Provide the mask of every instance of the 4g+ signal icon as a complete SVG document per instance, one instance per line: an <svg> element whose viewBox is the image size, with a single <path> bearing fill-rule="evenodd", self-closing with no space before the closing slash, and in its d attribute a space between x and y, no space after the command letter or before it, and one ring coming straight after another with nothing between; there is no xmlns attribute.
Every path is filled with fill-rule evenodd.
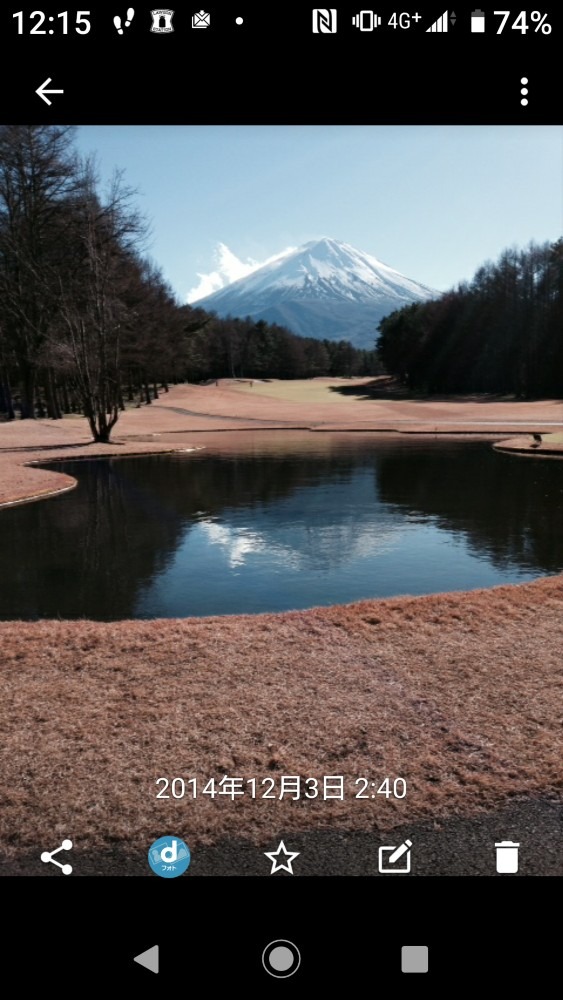
<svg viewBox="0 0 563 1000"><path fill-rule="evenodd" d="M376 12L368 10L363 10L352 17L352 24L361 31L366 32L370 32L382 25L382 18ZM412 20L416 23L421 19L421 15L417 12L411 15L409 12L394 12L387 22L387 27L406 29L410 27Z"/></svg>

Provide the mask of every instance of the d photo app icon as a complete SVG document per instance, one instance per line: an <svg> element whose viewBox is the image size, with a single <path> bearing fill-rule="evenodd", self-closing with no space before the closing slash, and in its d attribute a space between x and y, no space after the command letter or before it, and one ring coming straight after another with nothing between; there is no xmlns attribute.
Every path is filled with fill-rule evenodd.
<svg viewBox="0 0 563 1000"><path fill-rule="evenodd" d="M184 873L190 865L191 857L188 845L177 836L168 835L160 838L151 845L148 852L148 858L149 864L154 873L164 878L175 878Z"/></svg>

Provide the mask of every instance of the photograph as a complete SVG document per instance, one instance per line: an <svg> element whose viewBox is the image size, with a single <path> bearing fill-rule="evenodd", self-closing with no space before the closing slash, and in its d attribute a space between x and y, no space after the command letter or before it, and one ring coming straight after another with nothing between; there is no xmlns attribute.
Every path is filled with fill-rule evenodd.
<svg viewBox="0 0 563 1000"><path fill-rule="evenodd" d="M563 156L560 125L64 125L0 125L0 876L276 876L561 876L563 645Z"/></svg>

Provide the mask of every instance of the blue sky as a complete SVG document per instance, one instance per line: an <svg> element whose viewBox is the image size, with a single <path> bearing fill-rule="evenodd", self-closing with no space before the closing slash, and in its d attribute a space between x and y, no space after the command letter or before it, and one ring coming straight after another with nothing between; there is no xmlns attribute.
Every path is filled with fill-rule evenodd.
<svg viewBox="0 0 563 1000"><path fill-rule="evenodd" d="M471 277L485 260L495 260L505 247L555 239L563 234L563 128L549 126L232 126L85 126L77 129L77 149L83 154L96 154L102 185L116 169L123 169L125 182L137 190L135 203L151 223L147 251L182 302L236 278L283 250L322 236L331 236L366 251L407 276L441 291Z"/></svg>

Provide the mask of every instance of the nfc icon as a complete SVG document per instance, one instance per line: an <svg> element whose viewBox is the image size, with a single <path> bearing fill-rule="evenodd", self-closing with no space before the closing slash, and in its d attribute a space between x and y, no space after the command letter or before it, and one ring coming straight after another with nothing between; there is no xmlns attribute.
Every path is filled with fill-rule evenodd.
<svg viewBox="0 0 563 1000"><path fill-rule="evenodd" d="M337 29L337 9L313 9L313 24L312 29L313 33L336 33Z"/></svg>
<svg viewBox="0 0 563 1000"><path fill-rule="evenodd" d="M375 12L367 10L363 10L358 14L352 17L352 24L360 29L360 31L371 32L381 24L381 17L376 14Z"/></svg>

